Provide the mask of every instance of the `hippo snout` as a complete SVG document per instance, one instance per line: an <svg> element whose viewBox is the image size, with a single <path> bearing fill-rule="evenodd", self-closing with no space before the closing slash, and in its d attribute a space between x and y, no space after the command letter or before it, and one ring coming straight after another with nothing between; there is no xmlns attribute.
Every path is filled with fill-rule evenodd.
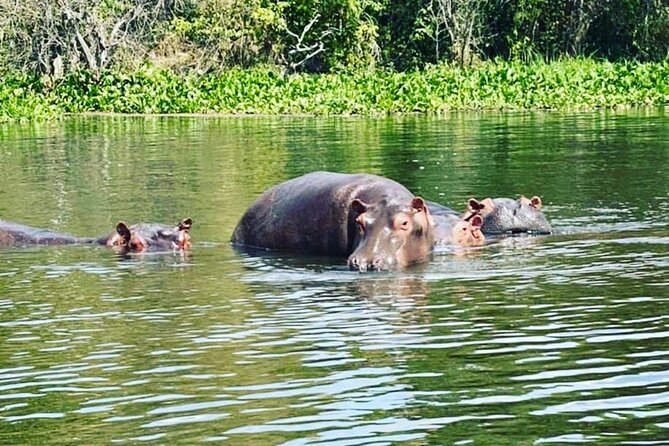
<svg viewBox="0 0 669 446"><path fill-rule="evenodd" d="M385 259L381 258L368 258L360 256L355 255L351 255L347 261L348 265L351 270L356 270L361 272L370 271L382 271L392 269L388 263Z"/></svg>

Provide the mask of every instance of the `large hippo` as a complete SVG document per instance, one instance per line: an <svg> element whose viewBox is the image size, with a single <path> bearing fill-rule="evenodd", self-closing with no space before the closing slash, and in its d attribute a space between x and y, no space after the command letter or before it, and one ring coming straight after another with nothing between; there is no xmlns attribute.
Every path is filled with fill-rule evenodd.
<svg viewBox="0 0 669 446"><path fill-rule="evenodd" d="M230 241L234 244L278 250L287 250L335 256L346 256L349 267L360 271L401 269L415 263L426 261L431 254L434 241L431 217L425 201L415 196L400 184L390 179L368 174L346 174L326 172L314 172L282 183L267 190L255 201L242 217L234 231Z"/></svg>
<svg viewBox="0 0 669 446"><path fill-rule="evenodd" d="M483 217L482 232L487 234L531 233L536 234L551 234L552 228L541 209L543 203L537 195L529 199L523 196L516 200L508 198L487 198L481 201L471 198L468 202L468 212L478 213ZM428 202L428 206L433 215L458 215L458 213L447 207L436 203Z"/></svg>
<svg viewBox="0 0 669 446"><path fill-rule="evenodd" d="M141 224L129 226L124 222L118 222L116 231L109 235L98 238L79 237L68 234L6 221L0 219L0 247L38 245L96 244L117 247L124 250L133 251L142 251L148 249L164 250L171 249L188 249L190 245L190 236L189 231L192 225L192 220L188 218L182 220L178 225L172 226L157 224Z"/></svg>

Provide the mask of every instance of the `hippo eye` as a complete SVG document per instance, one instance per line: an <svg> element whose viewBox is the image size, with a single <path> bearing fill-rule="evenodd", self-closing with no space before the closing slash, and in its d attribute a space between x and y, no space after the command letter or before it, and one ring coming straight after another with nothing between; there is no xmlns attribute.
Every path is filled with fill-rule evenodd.
<svg viewBox="0 0 669 446"><path fill-rule="evenodd" d="M409 228L409 222L408 220L404 220L400 222L400 229L404 230L408 230Z"/></svg>

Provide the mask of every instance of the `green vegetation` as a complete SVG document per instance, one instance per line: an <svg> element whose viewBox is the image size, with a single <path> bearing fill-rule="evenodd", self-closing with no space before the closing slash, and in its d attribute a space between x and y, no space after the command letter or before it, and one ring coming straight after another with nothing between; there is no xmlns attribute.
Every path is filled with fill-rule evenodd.
<svg viewBox="0 0 669 446"><path fill-rule="evenodd" d="M562 109L669 104L669 62L646 63L634 62L597 62L586 59L567 59L551 63L538 62L527 64L521 62L491 61L468 67L441 65L411 72L377 71L330 74L298 74L286 76L272 68L231 69L217 74L195 75L180 75L168 70L141 70L129 75L118 72L104 72L97 81L89 72L81 72L67 76L48 90L36 79L9 77L0 86L0 117L15 118L24 116L47 117L60 113L103 112L126 113L214 113L237 114L352 114L373 115L397 113L428 112L436 113L454 110L505 109Z"/></svg>
<svg viewBox="0 0 669 446"><path fill-rule="evenodd" d="M335 0L0 0L0 87L0 120L57 116L65 112L128 112L376 114L475 109L563 108L667 103L667 56L669 52L669 6L665 0Z"/></svg>
<svg viewBox="0 0 669 446"><path fill-rule="evenodd" d="M403 71L445 62L467 65L475 61L496 59L555 60L565 56L586 56L600 59L656 61L665 59L669 52L669 5L666 0L246 0L21 0L0 0L0 66L25 72L43 74L58 78L84 68L97 74L109 68L130 72L145 64L180 71L211 72L233 67L248 67L260 64L278 65L286 72L338 72L342 70L382 68Z"/></svg>

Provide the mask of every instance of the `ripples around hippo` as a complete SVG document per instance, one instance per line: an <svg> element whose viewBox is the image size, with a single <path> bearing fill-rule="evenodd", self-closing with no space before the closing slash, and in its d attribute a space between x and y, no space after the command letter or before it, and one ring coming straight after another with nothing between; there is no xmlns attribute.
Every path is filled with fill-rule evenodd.
<svg viewBox="0 0 669 446"><path fill-rule="evenodd" d="M396 120L178 120L115 118L67 121L62 134L52 127L0 134L0 164L6 193L0 205L3 218L92 235L121 217L134 221L171 221L187 210L196 223L190 257L161 252L121 255L107 248L76 245L3 249L0 258L0 444L89 444L374 445L621 444L665 444L669 427L667 399L669 348L667 301L669 185L665 144L669 124L663 114L626 112L620 115L480 115L440 120L407 118ZM490 237L481 247L438 246L431 261L402 271L361 274L347 269L344 259L277 252L236 252L227 242L240 216L264 190L286 179L323 168L341 171L372 171L401 182L426 200L463 205L474 194L509 196L541 194L544 211L554 230L549 236ZM129 208L128 196L139 202Z"/></svg>

